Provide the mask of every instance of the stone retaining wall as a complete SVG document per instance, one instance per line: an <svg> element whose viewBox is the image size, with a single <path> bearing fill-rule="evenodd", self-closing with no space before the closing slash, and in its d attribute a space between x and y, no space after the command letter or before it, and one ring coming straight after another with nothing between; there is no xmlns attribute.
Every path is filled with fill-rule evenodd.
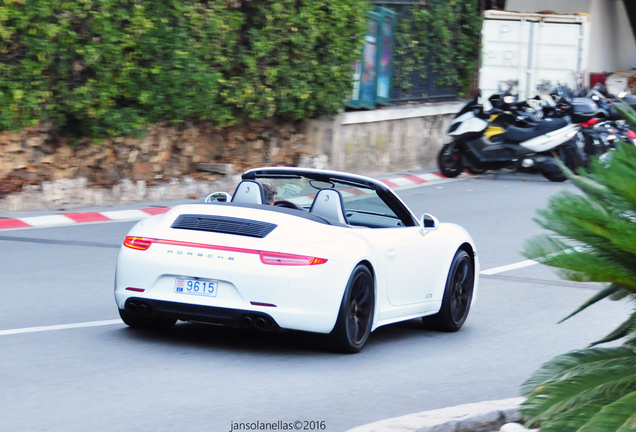
<svg viewBox="0 0 636 432"><path fill-rule="evenodd" d="M211 191L222 190L231 191L239 179L237 173L259 166L301 166L346 171L368 175L435 167L435 157L444 140L448 124L463 103L444 103L410 107L392 107L370 111L349 112L330 120L312 120L295 123L282 123L273 121L249 122L220 130L207 123L192 125L154 125L141 137L122 137L111 140L81 139L73 143L47 122L16 132L0 132L0 212L67 208L186 198L201 198Z"/></svg>
<svg viewBox="0 0 636 432"><path fill-rule="evenodd" d="M305 155L306 137L301 131L302 124L281 123L266 121L248 123L217 130L208 123L178 127L162 125L153 126L141 138L121 137L111 140L99 140L83 139L73 142L63 137L47 122L25 129L18 133L8 132L0 133L0 180L10 176L49 181L64 178L86 178L88 184L111 185L124 178L148 181L162 179L179 178L195 171L195 164L203 162L231 163L240 171L260 165L296 165L299 157Z"/></svg>

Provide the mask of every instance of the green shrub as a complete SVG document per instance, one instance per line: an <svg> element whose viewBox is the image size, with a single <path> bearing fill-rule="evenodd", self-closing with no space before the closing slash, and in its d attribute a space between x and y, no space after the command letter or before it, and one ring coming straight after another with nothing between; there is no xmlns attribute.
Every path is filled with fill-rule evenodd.
<svg viewBox="0 0 636 432"><path fill-rule="evenodd" d="M338 111L351 94L351 62L358 59L366 22L367 0L214 0L192 1L165 0L14 0L0 5L0 102L3 108L0 118L0 130L15 129L34 124L44 118L52 119L61 128L76 134L94 136L130 133L148 123L169 120L177 122L194 119L212 120L219 126L231 124L242 118L262 119L275 116L284 119L300 119Z"/></svg>
<svg viewBox="0 0 636 432"><path fill-rule="evenodd" d="M414 73L424 80L430 72L436 75L436 86L456 86L461 93L468 93L473 82L473 75L476 68L482 20L480 16L479 0L430 0L411 6L405 14L399 17L398 28L396 35L395 85L399 86L406 90L413 85L411 80Z"/></svg>

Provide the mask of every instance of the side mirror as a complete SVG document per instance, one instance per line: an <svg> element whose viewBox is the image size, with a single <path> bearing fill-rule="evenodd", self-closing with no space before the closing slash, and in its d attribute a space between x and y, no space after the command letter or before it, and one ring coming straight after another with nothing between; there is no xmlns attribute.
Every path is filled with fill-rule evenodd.
<svg viewBox="0 0 636 432"><path fill-rule="evenodd" d="M204 201L205 203L218 202L229 202L231 199L231 195L225 192L216 192L207 196Z"/></svg>
<svg viewBox="0 0 636 432"><path fill-rule="evenodd" d="M431 231L437 230L439 226L439 220L430 214L426 213L422 215L420 221L421 227L420 234L425 235Z"/></svg>

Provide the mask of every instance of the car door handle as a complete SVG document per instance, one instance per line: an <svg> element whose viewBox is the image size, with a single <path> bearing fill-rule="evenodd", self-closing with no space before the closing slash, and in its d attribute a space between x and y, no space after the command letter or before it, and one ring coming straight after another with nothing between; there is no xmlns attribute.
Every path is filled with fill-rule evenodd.
<svg viewBox="0 0 636 432"><path fill-rule="evenodd" d="M397 255L397 250L392 248L387 251L387 255L389 259L394 259Z"/></svg>

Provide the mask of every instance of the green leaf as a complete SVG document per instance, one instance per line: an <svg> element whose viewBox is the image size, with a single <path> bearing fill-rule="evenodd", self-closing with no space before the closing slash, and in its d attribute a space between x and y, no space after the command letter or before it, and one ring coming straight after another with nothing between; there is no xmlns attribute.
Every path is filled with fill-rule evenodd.
<svg viewBox="0 0 636 432"><path fill-rule="evenodd" d="M528 379L521 387L521 396L527 396L545 383L558 377L573 369L584 365L597 364L610 360L629 358L636 359L636 353L631 349L619 347L621 348L588 348L569 352L556 357L547 362Z"/></svg>
<svg viewBox="0 0 636 432"><path fill-rule="evenodd" d="M627 419L627 421L615 432L635 432L636 430L636 413Z"/></svg>
<svg viewBox="0 0 636 432"><path fill-rule="evenodd" d="M621 428L629 424L630 419L636 415L636 390L626 395L603 408L590 419L579 431L582 432L615 432Z"/></svg>
<svg viewBox="0 0 636 432"><path fill-rule="evenodd" d="M612 295L619 291L620 289L617 285L612 284L600 290L581 305L574 311L560 321L558 322L561 323L580 312L584 309L599 301Z"/></svg>
<svg viewBox="0 0 636 432"><path fill-rule="evenodd" d="M600 344L614 341L622 338L626 336L636 328L636 314L634 314L601 340L591 343L590 346L594 346Z"/></svg>
<svg viewBox="0 0 636 432"><path fill-rule="evenodd" d="M601 368L584 367L571 377L567 376L560 380L553 381L537 391L531 394L521 408L522 413L532 424L550 422L563 413L572 411L591 402L611 397L617 399L636 390L636 366L631 362L617 362L609 363Z"/></svg>
<svg viewBox="0 0 636 432"><path fill-rule="evenodd" d="M541 432L575 432L588 422L591 417L597 413L604 407L616 399L613 395L608 397L592 400L585 403L574 409L569 410L556 415L547 420L541 422ZM526 426L534 427L539 425L527 422Z"/></svg>

